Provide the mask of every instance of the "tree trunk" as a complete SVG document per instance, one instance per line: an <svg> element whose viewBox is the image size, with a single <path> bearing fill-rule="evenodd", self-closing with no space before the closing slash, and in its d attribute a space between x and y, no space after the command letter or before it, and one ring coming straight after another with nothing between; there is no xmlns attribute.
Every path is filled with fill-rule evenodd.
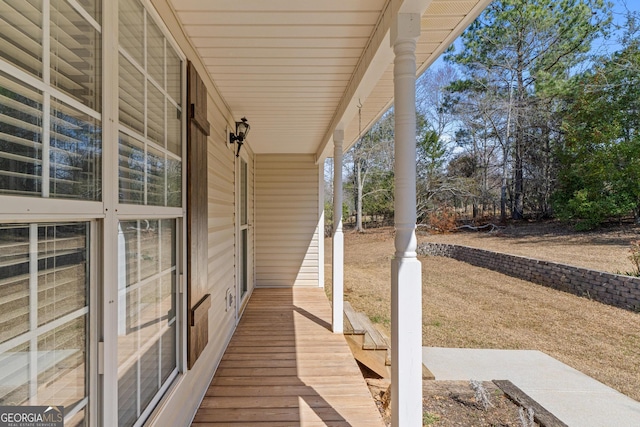
<svg viewBox="0 0 640 427"><path fill-rule="evenodd" d="M545 217L550 217L553 215L551 205L551 195L553 187L553 158L552 153L550 131L548 126L545 126L545 141L544 164L544 181L543 210L542 215Z"/></svg>
<svg viewBox="0 0 640 427"><path fill-rule="evenodd" d="M501 189L500 214L501 223L506 223L507 217L507 180L508 168L509 146L511 138L511 128L513 105L513 91L511 85L509 85L509 95L507 119L505 137L503 143L503 149Z"/></svg>
<svg viewBox="0 0 640 427"><path fill-rule="evenodd" d="M517 67L516 108L515 117L515 127L514 172L514 189L515 203L512 215L513 220L521 220L524 216L524 193L523 158L525 141L523 117L523 112L525 97L523 61L522 42L518 40L517 47L518 52Z"/></svg>
<svg viewBox="0 0 640 427"><path fill-rule="evenodd" d="M354 164L356 169L355 173L356 185L356 221L355 230L359 232L363 232L364 230L362 223L362 213L363 205L362 201L363 197L363 191L362 174L360 161L356 161Z"/></svg>
<svg viewBox="0 0 640 427"><path fill-rule="evenodd" d="M516 141L515 154L514 181L514 188L515 202L512 217L515 220L520 220L524 218L523 210L524 212L523 171L522 144L518 141Z"/></svg>

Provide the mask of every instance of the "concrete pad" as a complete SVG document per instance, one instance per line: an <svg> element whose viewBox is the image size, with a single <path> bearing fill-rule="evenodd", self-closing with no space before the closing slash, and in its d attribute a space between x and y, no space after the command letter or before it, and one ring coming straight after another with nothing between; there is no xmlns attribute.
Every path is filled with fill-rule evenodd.
<svg viewBox="0 0 640 427"><path fill-rule="evenodd" d="M462 349L423 347L423 363L434 375L437 380L509 380L542 406L571 427L640 427L640 403L539 351L519 350Z"/></svg>

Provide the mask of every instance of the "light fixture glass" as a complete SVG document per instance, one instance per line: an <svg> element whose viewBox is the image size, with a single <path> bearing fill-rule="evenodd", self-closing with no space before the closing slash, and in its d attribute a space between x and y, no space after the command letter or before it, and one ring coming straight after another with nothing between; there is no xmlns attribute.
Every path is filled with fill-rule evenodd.
<svg viewBox="0 0 640 427"><path fill-rule="evenodd" d="M244 140L247 136L249 132L250 128L250 126L247 122L247 121L246 117L243 117L240 122L236 122L236 134L239 139Z"/></svg>

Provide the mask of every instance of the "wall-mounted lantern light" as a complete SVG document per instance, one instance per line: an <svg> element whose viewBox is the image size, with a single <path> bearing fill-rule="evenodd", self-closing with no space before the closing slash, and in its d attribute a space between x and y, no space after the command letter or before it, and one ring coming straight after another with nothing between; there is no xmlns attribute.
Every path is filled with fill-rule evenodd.
<svg viewBox="0 0 640 427"><path fill-rule="evenodd" d="M238 145L236 157L238 158L241 147L245 140L250 130L250 126L247 122L246 117L243 117L240 122L236 122L236 133L231 132L229 136L231 143L237 142Z"/></svg>

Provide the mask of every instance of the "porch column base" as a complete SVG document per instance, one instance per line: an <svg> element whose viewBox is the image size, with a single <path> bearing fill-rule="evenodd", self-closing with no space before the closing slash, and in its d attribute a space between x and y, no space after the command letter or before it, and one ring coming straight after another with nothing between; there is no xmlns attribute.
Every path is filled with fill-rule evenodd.
<svg viewBox="0 0 640 427"><path fill-rule="evenodd" d="M396 427L405 426L421 426L422 421L422 338L421 263L417 259L396 258L391 261L392 295L391 317L392 333L391 354L392 364L391 370L392 380L392 426Z"/></svg>
<svg viewBox="0 0 640 427"><path fill-rule="evenodd" d="M344 236L342 231L338 232L335 232L333 238L333 269L332 304L332 332L341 334L344 332L343 319L344 304L343 301L343 285L344 241Z"/></svg>

